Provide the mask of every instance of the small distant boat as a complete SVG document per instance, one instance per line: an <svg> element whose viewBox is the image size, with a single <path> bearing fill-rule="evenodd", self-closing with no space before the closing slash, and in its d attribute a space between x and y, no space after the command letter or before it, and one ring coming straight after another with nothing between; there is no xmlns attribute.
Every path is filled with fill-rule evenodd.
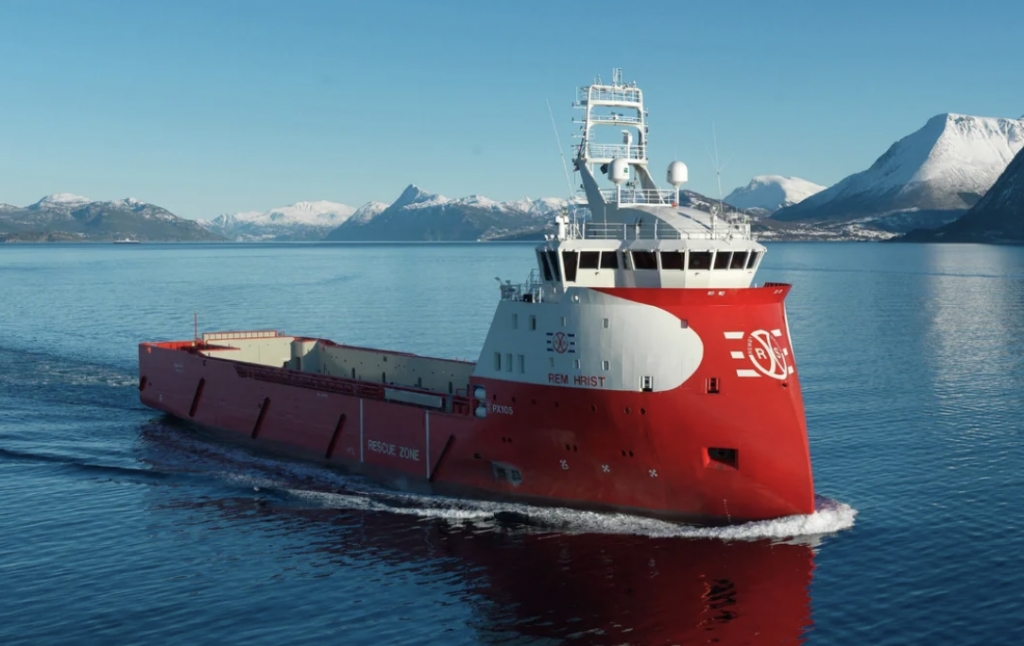
<svg viewBox="0 0 1024 646"><path fill-rule="evenodd" d="M113 242L115 244L140 244L141 241L133 239L125 238L123 239L114 239Z"/></svg>

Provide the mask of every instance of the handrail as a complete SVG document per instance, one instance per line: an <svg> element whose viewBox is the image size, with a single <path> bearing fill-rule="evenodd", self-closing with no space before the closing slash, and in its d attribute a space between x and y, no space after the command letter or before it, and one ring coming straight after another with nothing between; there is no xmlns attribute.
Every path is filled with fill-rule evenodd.
<svg viewBox="0 0 1024 646"><path fill-rule="evenodd" d="M609 144L589 143L585 144L581 143L574 145L575 153L578 157L586 145L586 156L591 159L614 159L619 158L623 159L646 160L646 145Z"/></svg>
<svg viewBox="0 0 1024 646"><path fill-rule="evenodd" d="M612 87L586 86L578 89L577 100L582 104L593 101L603 101L627 103L642 103L642 92L639 88L627 87Z"/></svg>
<svg viewBox="0 0 1024 646"><path fill-rule="evenodd" d="M673 189L645 189L630 187L622 187L621 191L615 188L600 189L601 196L608 202L616 202L622 204L675 204L677 197L677 192Z"/></svg>

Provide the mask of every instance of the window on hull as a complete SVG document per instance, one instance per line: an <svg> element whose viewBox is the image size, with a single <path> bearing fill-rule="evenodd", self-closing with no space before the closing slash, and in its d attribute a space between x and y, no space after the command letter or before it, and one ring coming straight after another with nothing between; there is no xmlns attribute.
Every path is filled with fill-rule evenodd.
<svg viewBox="0 0 1024 646"><path fill-rule="evenodd" d="M738 468L738 449L728 448L709 447L707 450L708 456L708 466L725 465L734 468Z"/></svg>

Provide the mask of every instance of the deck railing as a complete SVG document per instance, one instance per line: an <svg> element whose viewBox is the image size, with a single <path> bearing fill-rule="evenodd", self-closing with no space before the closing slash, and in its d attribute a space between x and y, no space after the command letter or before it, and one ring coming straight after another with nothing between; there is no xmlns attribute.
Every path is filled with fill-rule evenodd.
<svg viewBox="0 0 1024 646"><path fill-rule="evenodd" d="M627 87L588 86L578 88L577 97L578 102L582 103L600 101L605 102L628 103L636 103L638 104L642 102L642 92L639 88Z"/></svg>

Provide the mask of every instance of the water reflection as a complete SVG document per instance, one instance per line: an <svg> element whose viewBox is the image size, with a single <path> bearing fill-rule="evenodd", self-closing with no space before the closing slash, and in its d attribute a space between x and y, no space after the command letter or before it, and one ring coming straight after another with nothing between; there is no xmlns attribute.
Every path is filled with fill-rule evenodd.
<svg viewBox="0 0 1024 646"><path fill-rule="evenodd" d="M416 571L423 586L442 580L449 591L452 575L460 581L458 602L471 604L477 612L472 627L484 642L533 640L595 644L667 644L694 643L753 644L801 643L811 623L809 586L814 568L812 547L805 544L781 544L763 540L733 542L593 534L562 534L524 525L512 518L454 523L440 518L421 519L380 511L295 508L294 501L239 497L165 502L159 505L214 512L223 519L257 524L261 529L300 540L301 559L320 571L343 572L384 565L385 572ZM424 594L413 589L393 592L412 597Z"/></svg>

